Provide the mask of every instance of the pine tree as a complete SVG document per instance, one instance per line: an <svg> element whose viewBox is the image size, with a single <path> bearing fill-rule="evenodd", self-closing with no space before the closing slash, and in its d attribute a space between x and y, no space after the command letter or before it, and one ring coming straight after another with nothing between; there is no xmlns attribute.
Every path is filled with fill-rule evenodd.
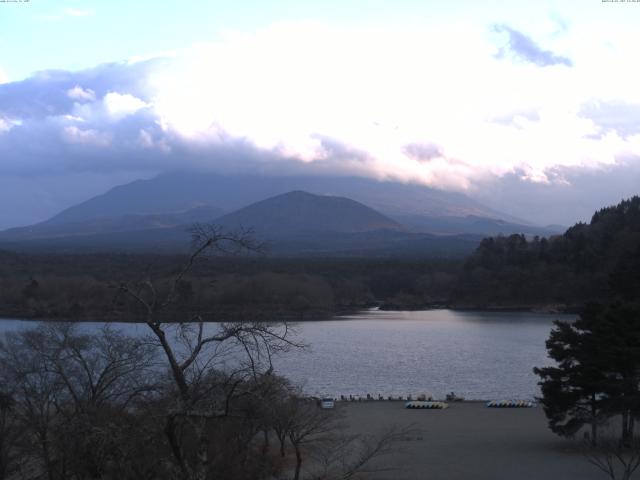
<svg viewBox="0 0 640 480"><path fill-rule="evenodd" d="M628 444L633 436L634 419L640 415L640 311L630 306L615 305L606 308L597 304L591 304L584 310L579 319L572 323L557 321L546 343L549 356L556 361L557 367L534 368L534 372L541 377L540 385L542 393L541 401L552 431L562 436L572 436L588 423L591 427L591 441L595 445L597 438L597 426L608 418L619 415L622 420L622 442Z"/></svg>

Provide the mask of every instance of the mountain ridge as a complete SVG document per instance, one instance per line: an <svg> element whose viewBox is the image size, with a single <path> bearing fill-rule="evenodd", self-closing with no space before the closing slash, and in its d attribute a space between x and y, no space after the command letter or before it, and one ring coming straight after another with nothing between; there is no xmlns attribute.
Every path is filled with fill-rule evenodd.
<svg viewBox="0 0 640 480"><path fill-rule="evenodd" d="M466 236L455 236L447 237L407 231L402 225L371 208L349 198L325 195L317 195L301 191L294 191L265 199L231 213L215 219L214 223L231 232L246 228L253 229L256 240L267 245L267 254L277 256L340 256L363 257L441 256L459 256L471 252L477 245L482 237ZM136 252L171 252L186 251L189 247L188 223L164 228L140 228L136 230L91 232L84 235L61 235L51 238L44 236L33 238L5 238L4 247L26 250L53 250L61 252L123 251ZM72 222L40 226L45 232L76 224ZM115 218L147 219L159 217L164 218L171 215L141 216L134 215Z"/></svg>
<svg viewBox="0 0 640 480"><path fill-rule="evenodd" d="M459 193L447 192L422 185L389 181L380 181L362 177L225 175L210 173L168 172L147 180L138 180L115 187L108 191L64 210L45 222L60 223L95 217L119 215L130 213L138 214L167 213L186 210L198 205L212 205L227 211L233 211L258 201L291 191L300 190L319 195L344 196L364 204L388 216L399 213L406 213L430 216L463 216L471 214L492 218L499 218L526 224L527 222L493 210Z"/></svg>
<svg viewBox="0 0 640 480"><path fill-rule="evenodd" d="M257 202L216 219L216 223L227 228L249 227L263 235L279 237L294 234L317 232L352 233L382 230L400 231L404 229L400 224L369 207L346 197L312 194L304 191L296 190Z"/></svg>
<svg viewBox="0 0 640 480"><path fill-rule="evenodd" d="M108 216L92 218L87 220L79 220L62 223L43 222L38 224L26 227L17 227L0 232L0 241L11 241L93 235L98 234L145 230L159 228L169 228L187 224L209 222L214 220L224 213L223 210L206 205L192 208L183 212L159 214L128 214L117 216Z"/></svg>
<svg viewBox="0 0 640 480"><path fill-rule="evenodd" d="M441 243L430 237L442 236L442 242L446 242L446 236L467 235L473 238L489 235L517 233L545 236L559 233L552 229L520 223L514 223L461 194L441 191L419 185L352 177L307 176L275 177L202 173L169 172L147 180L139 180L117 187L72 207L41 223L0 232L0 244L20 248L19 242L30 242L30 247L46 248L47 242L71 250L89 245L101 249L115 248L156 249L170 249L185 243L187 227L194 223L216 223L230 231L241 227L253 228L263 238L297 251L305 244L310 251L338 249L346 251L366 251L366 246L358 247L357 242L370 241L381 252L405 247L414 252L420 243L434 245ZM322 242L310 241L312 234L322 238ZM372 234L378 231L391 231L393 235ZM460 249L468 250L466 242Z"/></svg>

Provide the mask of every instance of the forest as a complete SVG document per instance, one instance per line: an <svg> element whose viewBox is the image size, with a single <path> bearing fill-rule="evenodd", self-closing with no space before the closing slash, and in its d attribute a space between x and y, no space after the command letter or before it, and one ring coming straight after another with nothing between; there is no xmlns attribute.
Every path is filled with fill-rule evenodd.
<svg viewBox="0 0 640 480"><path fill-rule="evenodd" d="M385 309L460 308L576 311L591 298L631 300L640 290L640 197L634 197L619 204L596 211L589 223L578 223L561 235L546 238L515 235L485 238L467 259L433 258L273 258L266 255L239 255L208 256L180 283L180 307L162 314L175 321L185 320L184 313L203 312L209 320L313 320L348 313L375 306ZM180 255L129 254L124 253L100 254L34 254L0 251L0 316L17 318L138 321L140 313L135 304L119 295L115 287L123 282L147 278L155 280L162 290L183 260Z"/></svg>
<svg viewBox="0 0 640 480"><path fill-rule="evenodd" d="M536 237L528 240L522 235L486 238L466 261L457 279L454 296L456 303L483 306L561 305L574 308L582 306L589 300L598 298L602 301L634 300L640 290L640 197L636 196L617 205L601 209L595 213L589 223L579 223L570 228L562 235L545 238Z"/></svg>
<svg viewBox="0 0 640 480"><path fill-rule="evenodd" d="M205 312L209 319L274 319L305 320L330 317L337 314L349 313L385 303L411 308L445 302L461 264L449 260L427 259L273 259L266 257L206 257L180 285L181 299L180 310ZM150 278L156 280L161 287L169 281L183 260L182 256L164 255L95 254L88 255L28 254L2 252L0 262L0 316L17 318L48 319L104 319L135 320L139 313L134 304L118 295L114 287L122 282ZM173 321L180 321L182 317L174 316Z"/></svg>

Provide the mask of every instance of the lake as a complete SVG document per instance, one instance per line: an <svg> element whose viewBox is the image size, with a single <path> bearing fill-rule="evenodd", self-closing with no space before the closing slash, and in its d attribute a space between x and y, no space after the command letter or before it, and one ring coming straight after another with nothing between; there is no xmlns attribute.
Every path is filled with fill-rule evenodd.
<svg viewBox="0 0 640 480"><path fill-rule="evenodd" d="M402 395L426 393L441 398L450 391L468 399L533 398L538 395L537 378L532 371L533 366L551 365L552 361L546 356L545 343L555 318L570 320L575 317L568 315L501 312L483 312L440 310L401 312L386 312L374 310L334 320L307 322L297 324L298 339L310 346L307 350L290 352L274 361L276 370L298 384L309 394L321 396L360 395ZM0 332L30 327L35 323L19 320L0 320ZM147 333L146 326L142 324L115 324L129 333ZM102 324L87 323L88 328Z"/></svg>

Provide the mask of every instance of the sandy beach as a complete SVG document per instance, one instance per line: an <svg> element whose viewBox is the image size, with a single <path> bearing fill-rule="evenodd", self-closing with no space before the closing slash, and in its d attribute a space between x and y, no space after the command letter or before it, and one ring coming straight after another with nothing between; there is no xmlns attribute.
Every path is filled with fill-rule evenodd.
<svg viewBox="0 0 640 480"><path fill-rule="evenodd" d="M406 410L402 401L372 401L367 402L343 402L338 406L344 411L350 430L355 433L372 433L393 425L412 425L419 431L406 436L398 445L398 452L381 459L380 464L399 468L390 472L379 472L367 477L377 480L388 479L473 480L558 480L567 479L586 480L607 478L604 474L588 463L580 451L580 444L557 437L548 429L542 408L504 409L487 408L483 402L450 403L447 410Z"/></svg>

